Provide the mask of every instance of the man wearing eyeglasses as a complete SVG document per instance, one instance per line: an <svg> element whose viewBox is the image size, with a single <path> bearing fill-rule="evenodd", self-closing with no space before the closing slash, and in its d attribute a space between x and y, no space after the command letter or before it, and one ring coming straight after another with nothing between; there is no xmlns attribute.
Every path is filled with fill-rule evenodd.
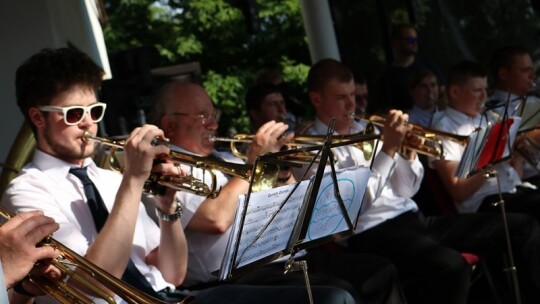
<svg viewBox="0 0 540 304"><path fill-rule="evenodd" d="M410 79L415 72L421 69L428 69L434 71L438 70L435 66L417 56L418 50L418 35L415 27L410 24L397 24L392 28L391 37L391 43L393 54L393 60L390 64L384 71L378 81L377 94L378 103L374 104L378 110L397 109L404 111L410 109L413 105L409 92ZM439 80L443 80L440 73L436 72Z"/></svg>
<svg viewBox="0 0 540 304"><path fill-rule="evenodd" d="M196 287L215 280L211 272L220 268L226 244L229 238L227 233L233 221L238 202L238 196L248 192L249 183L241 178L227 175L221 172L216 172L217 184L221 189L219 195L215 198L209 198L185 192L179 192L177 196L183 205L184 213L181 220L185 229L190 248L187 275L184 285L188 287ZM173 145L173 149L190 154L204 157L219 158L226 162L243 163L243 161L226 152L219 152L214 149L214 143L213 139L218 128L218 122L213 114L216 111L207 92L198 84L174 82L166 85L161 89L156 98L154 119L158 120L167 137ZM252 165L259 154L278 151L291 136L281 136L288 128L284 123L272 121L261 126L257 132L247 152L247 163ZM195 169L192 173L196 178L208 181L208 177L204 179L205 172Z"/></svg>

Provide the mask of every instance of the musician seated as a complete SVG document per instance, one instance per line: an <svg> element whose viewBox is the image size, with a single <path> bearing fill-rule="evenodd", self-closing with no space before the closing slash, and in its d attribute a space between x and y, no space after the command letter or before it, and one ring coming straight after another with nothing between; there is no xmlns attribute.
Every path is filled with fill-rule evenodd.
<svg viewBox="0 0 540 304"><path fill-rule="evenodd" d="M506 112L511 116L523 116L522 122L527 126L524 128L538 127L540 103L538 87L538 83L535 83L535 67L529 51L521 46L513 45L507 45L499 48L494 52L490 60L490 75L494 81L494 89L492 94L486 103L486 107L497 113L502 114ZM522 179L540 186L540 175L539 169L536 163L532 164L524 162ZM529 132L528 137L537 143L540 143L540 131ZM538 151L536 148L531 156L538 158Z"/></svg>
<svg viewBox="0 0 540 304"><path fill-rule="evenodd" d="M392 110L388 113L382 132L384 140L380 142L374 158L361 213L357 223L356 235L349 238L348 249L353 252L374 253L389 259L396 267L403 281L408 302L413 303L466 303L469 290L470 271L460 252L472 252L494 261L500 260L501 251L505 248L504 227L498 215L476 214L425 217L411 198L418 189L423 176L423 169L414 151L404 156L398 153L412 126L408 124L408 116L400 111ZM355 111L354 92L354 79L348 67L334 59L322 59L311 68L308 75L308 89L311 102L317 114L317 121L308 131L307 135L322 135L327 133L329 120L335 119L335 135L354 134L363 130L363 126L352 119L350 113ZM540 285L538 277L540 230L537 222L528 215L508 215L508 226L519 266L520 282L531 299L537 299ZM360 165L371 166L370 162L364 158L364 153L352 145L333 148L336 169ZM530 250L536 252L529 255Z"/></svg>
<svg viewBox="0 0 540 304"><path fill-rule="evenodd" d="M425 127L429 127L434 113L438 111L438 105L437 105L439 94L439 87L436 74L427 69L420 69L412 75L409 92L413 103L412 107L408 112L410 123L419 125Z"/></svg>
<svg viewBox="0 0 540 304"><path fill-rule="evenodd" d="M156 197L156 211L160 214L159 227L151 220L140 201L144 186L152 170L168 175L181 173L174 164L166 162L153 166L154 159L168 155L170 151L166 145L153 145L154 140L164 136L163 132L155 126L147 125L135 129L129 136L124 144L125 166L123 174L98 168L90 157L94 149L94 144L83 139L84 132L97 133L98 123L103 117L105 105L96 101L96 92L101 83L103 72L88 56L74 49L64 48L60 49L46 49L31 57L16 70L16 90L17 102L26 120L32 128L37 141L37 149L32 160L9 185L2 201L13 211L41 210L56 221L60 227L54 234L54 238L110 274L157 299L179 302L186 297L174 287L183 284L186 272L188 251L183 229L180 223L181 209L174 199L175 191L168 191L165 195ZM306 302L304 289L263 287L224 286L219 288L211 288L197 292L197 303L218 303L224 299L236 303L271 303L275 301L287 303ZM320 294L326 303L352 303L352 296L341 290L315 290L314 294ZM51 297L40 297L39 303L54 302ZM268 293L275 293L270 301Z"/></svg>
<svg viewBox="0 0 540 304"><path fill-rule="evenodd" d="M219 172L219 167L217 174L218 187L222 188L217 198L207 198L187 192L178 192L177 197L185 209L181 220L189 246L188 268L184 286L196 288L217 284L215 276L210 273L220 269L237 208L239 195L247 193L249 184L246 180ZM157 95L155 117L159 118L166 135L179 151L211 158L216 154L227 162L243 162L229 153L215 151L212 139L218 127L218 122L214 118L214 107L206 91L200 85L175 82L165 86ZM345 255L337 255L332 259L327 255L308 254L299 258L307 260L311 284L318 286L332 285L346 288L360 302L370 298L373 303L401 303L399 296L399 285L396 284L397 278L391 265L378 259L361 256ZM247 163L252 163L259 153L278 151L292 135L282 135L288 128L283 122L262 121L248 150ZM289 273L284 277L284 263L280 262L264 267L259 268L243 276L232 278L231 283L236 284L265 285L305 285L301 272ZM272 85L257 85L246 95L260 97L254 107L247 106L251 114L258 110L267 119L279 118L274 114L284 112L281 103L282 97L278 88ZM263 114L259 105L263 102L268 103L269 112ZM193 174L196 178L202 178L203 174L200 169L194 169ZM292 180L290 171L281 181Z"/></svg>
<svg viewBox="0 0 540 304"><path fill-rule="evenodd" d="M494 123L499 117L489 112L483 114L484 104L487 100L487 75L483 67L474 62L463 61L453 66L449 73L448 90L449 108L442 112L440 118L434 120L433 128L461 135L470 135L477 127L486 128L488 123ZM500 207L492 205L499 200L499 189L497 177L480 172L468 178L460 178L456 176L456 171L465 150L465 146L448 140L443 140L443 146L445 153L445 159L431 159L430 162L439 174L459 211L464 213L479 212L500 212ZM511 159L497 164L488 169L497 173L505 205L506 211L528 213L540 220L540 191L523 184L520 178L524 161L519 153L513 153Z"/></svg>
<svg viewBox="0 0 540 304"><path fill-rule="evenodd" d="M53 279L59 279L60 274L58 270L46 262L47 259L54 259L61 253L49 246L35 247L38 243L58 229L59 226L50 218L45 216L40 212L34 211L17 215L4 222L0 228L0 276L0 280L7 289L8 302L13 304L22 303L32 303L34 296L43 294L43 292L29 280L25 277L31 272L35 275L47 275ZM0 298L4 298L7 296L2 292L0 292ZM42 261L40 265L35 264Z"/></svg>

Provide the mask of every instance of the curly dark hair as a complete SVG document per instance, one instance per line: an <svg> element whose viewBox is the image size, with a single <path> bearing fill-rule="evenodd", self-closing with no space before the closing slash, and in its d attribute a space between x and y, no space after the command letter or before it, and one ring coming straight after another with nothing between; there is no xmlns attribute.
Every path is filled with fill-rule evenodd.
<svg viewBox="0 0 540 304"><path fill-rule="evenodd" d="M70 48L60 48L58 49L44 49L29 58L17 69L15 83L17 104L28 122L30 122L28 115L28 110L32 107L50 104L52 99L75 85L79 85L97 91L101 85L104 72L101 68L94 63L90 57L80 51Z"/></svg>

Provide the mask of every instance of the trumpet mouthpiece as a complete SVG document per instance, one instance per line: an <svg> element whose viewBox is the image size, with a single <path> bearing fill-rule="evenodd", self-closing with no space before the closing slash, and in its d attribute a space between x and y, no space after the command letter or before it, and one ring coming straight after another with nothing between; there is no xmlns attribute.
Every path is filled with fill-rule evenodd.
<svg viewBox="0 0 540 304"><path fill-rule="evenodd" d="M95 136L90 132L89 131L85 131L82 137L82 139L84 142L88 142L93 139L94 139Z"/></svg>
<svg viewBox="0 0 540 304"><path fill-rule="evenodd" d="M352 119L354 119L356 116L355 112L350 112L346 114L348 115L347 116Z"/></svg>

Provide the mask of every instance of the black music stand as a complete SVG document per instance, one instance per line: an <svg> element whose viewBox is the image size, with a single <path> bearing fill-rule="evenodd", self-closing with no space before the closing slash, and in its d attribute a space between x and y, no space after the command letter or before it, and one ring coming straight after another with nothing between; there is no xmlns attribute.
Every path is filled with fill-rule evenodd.
<svg viewBox="0 0 540 304"><path fill-rule="evenodd" d="M488 128L482 129L478 128L471 136L469 140L456 174L460 178L467 178L475 174L483 174L487 177L495 177L497 182L499 201L492 203L494 207L499 206L501 212L505 233L505 237L507 248L507 268L503 270L509 274L510 279L515 296L516 304L521 304L521 298L517 274L517 269L515 265L505 209L505 202L503 198L499 175L494 168L495 165L510 158L514 141L521 121L521 117L506 117L507 110L494 124L488 124Z"/></svg>
<svg viewBox="0 0 540 304"><path fill-rule="evenodd" d="M318 167L316 175L310 180L300 182L294 185L286 186L289 191L276 210L272 210L268 216L262 220L264 225L256 231L251 231L248 227L244 232L244 227L253 223L253 219L246 220L247 214L251 212L248 207L251 198L262 193L252 193L251 185L243 204L245 208L237 214L234 227L231 232L231 238L229 242L232 247L227 250L219 277L224 280L260 265L264 265L278 258L289 255L289 259L285 266L285 272L297 270L303 270L310 299L312 301L306 261L294 261L294 256L298 251L354 234L357 219L360 213L363 196L369 175L369 168L363 167L341 171L338 174L349 174L361 176L358 180L358 185L362 188L362 195L356 195L354 208L352 201L348 209L342 198L338 178L333 164L331 148L367 140L378 139L379 135L359 136L350 140L337 143L332 143L333 124L331 124L324 144L311 147L284 151L260 156L253 168L260 162L266 163L279 162L280 157L290 154L309 151L318 151L314 158L318 160ZM298 202L298 208L291 223L282 247L271 254L253 259L248 252L256 242L266 243L263 234L276 228L276 223L282 220L278 215L280 211L290 207L297 198L293 196L294 192L302 196L302 201ZM341 216L339 228L319 236L313 233L316 221L314 211L322 199L317 201L323 176L332 181L328 188L333 188L332 196L338 202L333 211ZM332 172L325 174L324 170L329 163ZM276 193L284 191L280 187L271 189ZM257 235L250 240L247 236L251 233ZM248 240L246 244L241 241L242 236ZM241 264L245 258L250 262ZM262 195L268 195L265 191ZM251 182L253 184L253 174Z"/></svg>

